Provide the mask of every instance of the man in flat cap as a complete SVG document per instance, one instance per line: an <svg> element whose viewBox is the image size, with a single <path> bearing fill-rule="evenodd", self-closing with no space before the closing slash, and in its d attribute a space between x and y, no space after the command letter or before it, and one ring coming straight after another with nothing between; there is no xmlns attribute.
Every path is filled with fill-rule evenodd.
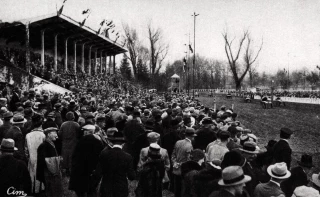
<svg viewBox="0 0 320 197"><path fill-rule="evenodd" d="M284 162L287 164L288 168L289 169L290 169L291 163L291 158L292 150L290 147L289 142L290 138L293 133L289 128L281 128L280 131L280 139L274 146L273 159L274 163Z"/></svg>
<svg viewBox="0 0 320 197"><path fill-rule="evenodd" d="M176 197L180 197L181 195L181 184L182 180L181 173L181 164L189 160L190 158L189 159L190 154L193 149L192 143L196 134L194 129L192 128L187 128L185 132L185 139L177 141L174 147L174 149L171 158L173 166L174 182L174 192Z"/></svg>
<svg viewBox="0 0 320 197"><path fill-rule="evenodd" d="M37 179L45 184L45 188L46 196L49 197L63 197L62 178L59 165L56 165L50 162L49 163L49 158L53 158L54 156L58 161L60 158L56 150L54 142L58 137L57 133L58 129L55 127L50 127L46 129L45 128L44 133L46 137L45 141L38 147L37 156Z"/></svg>

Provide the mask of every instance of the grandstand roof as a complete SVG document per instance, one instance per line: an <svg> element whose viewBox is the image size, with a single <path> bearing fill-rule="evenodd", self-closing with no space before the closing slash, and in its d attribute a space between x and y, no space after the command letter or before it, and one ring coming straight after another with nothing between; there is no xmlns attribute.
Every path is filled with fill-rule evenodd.
<svg viewBox="0 0 320 197"><path fill-rule="evenodd" d="M0 24L0 38L6 38L6 43L10 42L17 41L24 45L25 39L25 28L24 24L30 23L29 27L30 37L30 46L33 48L41 48L41 31L45 29L45 49L51 48L52 50L54 47L54 36L58 34L58 51L64 51L65 43L64 45L64 40L68 37L68 50L73 51L73 42L76 41L78 45L85 43L85 47L92 46L92 51L99 50L97 51L102 51L110 55L116 55L128 51L117 43L102 35L100 35L94 30L89 27L85 26L81 26L79 22L63 14L59 15L56 13L47 15L23 20L10 23L6 23Z"/></svg>

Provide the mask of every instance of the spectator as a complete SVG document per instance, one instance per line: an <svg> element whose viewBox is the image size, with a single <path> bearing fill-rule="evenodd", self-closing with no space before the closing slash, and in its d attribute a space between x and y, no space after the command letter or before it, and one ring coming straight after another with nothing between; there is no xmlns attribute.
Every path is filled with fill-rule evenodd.
<svg viewBox="0 0 320 197"><path fill-rule="evenodd" d="M202 165L204 162L205 155L203 151L199 149L196 149L192 151L190 155L190 160L183 163L182 163L181 167L182 185L182 196L187 197L196 196L196 192L194 186L194 178L199 172L202 168Z"/></svg>
<svg viewBox="0 0 320 197"><path fill-rule="evenodd" d="M267 170L268 174L271 176L271 180L267 183L262 183L258 184L254 191L254 196L257 197L261 197L278 196L285 193L281 190L281 189L280 185L283 181L291 176L291 174L289 170L288 172L287 166L285 162L280 162L282 163L277 163L273 165L270 165Z"/></svg>
<svg viewBox="0 0 320 197"><path fill-rule="evenodd" d="M273 152L273 158L274 162L278 163L279 162L285 162L287 165L289 170L291 166L291 157L292 151L289 144L289 141L288 141L293 133L290 129L286 128L281 128L280 133L280 140L274 145Z"/></svg>
<svg viewBox="0 0 320 197"><path fill-rule="evenodd" d="M193 128L187 128L186 131L185 135L186 135L185 139L177 141L174 148L171 159L172 160L174 179L174 192L176 197L180 197L181 195L181 184L182 179L181 174L181 166L182 164L190 159L189 156L192 150L193 150L192 141L193 141L195 136L196 136L195 131Z"/></svg>
<svg viewBox="0 0 320 197"><path fill-rule="evenodd" d="M103 149L103 145L99 137L94 134L96 127L89 124L82 127L84 134L76 145L74 149L71 162L72 162L70 180L69 185L69 189L75 191L78 196L91 195L96 195L96 188L97 186L91 176L96 168L99 160L99 154Z"/></svg>
<svg viewBox="0 0 320 197"><path fill-rule="evenodd" d="M148 150L147 157L148 157L146 163L144 164L140 173L140 177L137 189L136 190L136 196L139 197L147 197L151 196L158 197L162 197L162 181L165 175L165 170L164 161L160 152L160 147L158 144L152 143L154 144L151 144Z"/></svg>
<svg viewBox="0 0 320 197"><path fill-rule="evenodd" d="M47 197L63 197L62 178L61 173L59 165L60 161L60 158L55 147L54 142L58 137L57 132L58 129L55 127L50 127L44 130L44 134L46 135L46 140L38 147L37 162L37 179L45 184L45 192Z"/></svg>
<svg viewBox="0 0 320 197"><path fill-rule="evenodd" d="M29 173L26 165L24 162L13 157L14 151L18 150L16 149L14 140L10 139L2 139L0 149L1 154L0 161L0 196L5 196L9 195L8 191L13 190L22 192L21 195L29 195L31 190L31 181Z"/></svg>
<svg viewBox="0 0 320 197"><path fill-rule="evenodd" d="M3 125L0 126L0 138L1 142L7 132L12 126L10 121L13 116L13 113L11 112L5 112L3 116Z"/></svg>
<svg viewBox="0 0 320 197"><path fill-rule="evenodd" d="M282 182L281 184L281 188L287 197L288 196L292 196L294 189L298 187L303 185L307 186L309 181L308 180L307 173L308 175L310 171L313 166L312 157L312 156L305 154L303 154L300 161L298 161L299 166L292 168L290 172L291 172L291 176L287 179Z"/></svg>
<svg viewBox="0 0 320 197"><path fill-rule="evenodd" d="M234 197L240 195L242 195L245 184L251 180L250 176L245 175L241 167L239 166L229 166L222 171L222 179L220 179L218 183L221 187L220 191L215 191L211 193L209 197Z"/></svg>
<svg viewBox="0 0 320 197"><path fill-rule="evenodd" d="M36 179L37 175L37 151L39 146L44 142L46 137L44 133L43 134L42 123L42 119L41 115L37 114L33 114L35 115L32 118L32 128L31 132L26 135L25 140L25 152L28 162L28 168L30 175L32 183L32 194L37 194L41 191L42 185L41 186L42 183Z"/></svg>
<svg viewBox="0 0 320 197"><path fill-rule="evenodd" d="M4 134L4 138L9 138L14 140L17 148L19 149L14 153L15 158L19 159L25 162L26 162L26 159L24 151L24 137L22 131L21 131L23 127L26 122L26 119L22 116L24 115L17 114L16 113L10 121L12 125L12 127Z"/></svg>
<svg viewBox="0 0 320 197"><path fill-rule="evenodd" d="M127 179L132 180L135 178L135 173L133 169L133 160L131 156L127 153L122 150L123 144L125 143L125 139L121 132L116 132L112 138L110 139L114 145L112 149L108 150L109 149L104 149L101 153L99 161L99 165L98 169L100 168L101 170L97 170L102 173L102 181L100 189L102 196L107 196L128 197L128 183Z"/></svg>
<svg viewBox="0 0 320 197"><path fill-rule="evenodd" d="M74 115L72 112L68 112L66 116L67 120L67 121L62 124L60 129L58 133L59 137L61 140L62 146L62 150L61 155L63 159L62 168L66 170L66 175L69 176L70 174L71 167L72 161L72 154L77 143L79 138L80 132L80 127L78 123L74 121Z"/></svg>

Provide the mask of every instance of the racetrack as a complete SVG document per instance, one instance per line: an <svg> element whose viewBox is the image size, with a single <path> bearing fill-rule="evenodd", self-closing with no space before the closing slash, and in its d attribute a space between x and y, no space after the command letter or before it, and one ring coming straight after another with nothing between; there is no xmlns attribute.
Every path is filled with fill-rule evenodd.
<svg viewBox="0 0 320 197"><path fill-rule="evenodd" d="M301 153L307 153L313 155L315 166L320 166L320 121L320 105L295 103L287 103L285 107L275 107L271 109L263 109L259 101L255 100L251 103L245 103L243 98L238 97L234 97L231 99L226 99L224 95L216 95L216 100L217 108L224 104L229 108L234 104L234 110L238 115L238 120L247 128L251 129L258 138L258 144L262 149L270 139L279 139L279 130L283 127L287 127L293 130L294 134L289 143L293 150L293 157L295 160L300 159ZM213 107L213 98L203 94L198 99L206 106ZM294 161L293 166L294 166L296 161Z"/></svg>

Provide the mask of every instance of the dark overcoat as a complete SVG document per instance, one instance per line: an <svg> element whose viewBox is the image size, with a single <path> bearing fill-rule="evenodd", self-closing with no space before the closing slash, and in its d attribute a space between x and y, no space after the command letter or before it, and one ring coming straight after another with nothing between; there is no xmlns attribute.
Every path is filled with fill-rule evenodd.
<svg viewBox="0 0 320 197"><path fill-rule="evenodd" d="M103 148L103 144L98 138L93 135L86 135L81 138L75 147L72 157L71 174L70 176L69 189L80 193L83 192L88 192L94 190L92 183L91 176L93 172L96 168L99 160L99 156Z"/></svg>
<svg viewBox="0 0 320 197"><path fill-rule="evenodd" d="M287 165L288 169L290 169L291 163L291 158L292 150L289 145L287 141L281 139L274 145L273 152L273 159L274 163L285 162Z"/></svg>
<svg viewBox="0 0 320 197"><path fill-rule="evenodd" d="M144 165L142 170L140 174L140 177L138 186L136 190L136 196L139 197L162 197L162 180L164 176L165 172L164 161L165 160L159 159L155 160L152 160L148 162Z"/></svg>
<svg viewBox="0 0 320 197"><path fill-rule="evenodd" d="M13 187L18 191L23 191L28 194L30 194L31 190L31 179L26 164L22 161L15 158L11 155L6 155L4 156L0 156L0 196L5 196L3 195L7 194L7 190L9 187Z"/></svg>
<svg viewBox="0 0 320 197"><path fill-rule="evenodd" d="M117 147L110 149L104 149L101 153L99 161L99 165L101 169L102 175L103 176L101 186L100 188L101 192L101 197L127 197L129 192L128 191L128 182L127 178L132 181L135 177L135 173L133 167L133 161L132 156Z"/></svg>
<svg viewBox="0 0 320 197"><path fill-rule="evenodd" d="M45 182L45 170L48 170L45 160L45 158L58 156L56 149L50 143L46 141L45 141L38 147L37 154L37 171L36 169L37 175L37 180L42 181L40 182Z"/></svg>

